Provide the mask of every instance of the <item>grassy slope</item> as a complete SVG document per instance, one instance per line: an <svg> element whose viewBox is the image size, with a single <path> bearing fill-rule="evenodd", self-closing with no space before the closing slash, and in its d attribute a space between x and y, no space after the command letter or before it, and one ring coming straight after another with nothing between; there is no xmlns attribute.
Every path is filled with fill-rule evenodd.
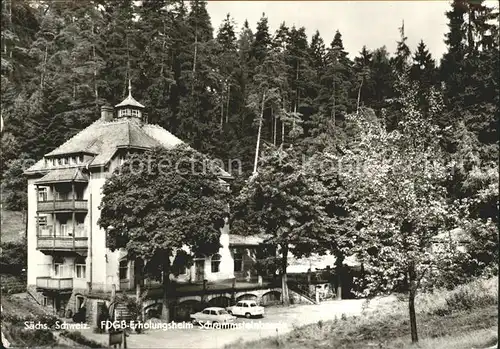
<svg viewBox="0 0 500 349"><path fill-rule="evenodd" d="M11 211L2 209L1 214L1 224L0 228L1 234L1 242L17 241L23 239L25 229L25 225L22 218L22 212L18 211Z"/></svg>
<svg viewBox="0 0 500 349"><path fill-rule="evenodd" d="M389 305L373 313L358 317L339 320L322 322L296 329L289 334L279 338L268 338L253 342L236 343L226 347L234 349L257 349L288 348L296 349L319 348L352 349L369 348L400 349L420 348L429 349L460 349L485 348L496 343L497 339L498 309L498 279L480 283L474 283L450 292L446 291L421 296L419 311L417 318L420 343L416 346L411 345L410 330L406 304L402 302Z"/></svg>

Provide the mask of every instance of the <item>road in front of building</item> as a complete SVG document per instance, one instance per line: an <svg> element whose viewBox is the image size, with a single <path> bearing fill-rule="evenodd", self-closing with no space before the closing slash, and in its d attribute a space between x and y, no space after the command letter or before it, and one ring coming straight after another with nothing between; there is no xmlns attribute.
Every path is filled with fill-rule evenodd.
<svg viewBox="0 0 500 349"><path fill-rule="evenodd" d="M340 301L326 301L318 305L296 305L288 307L276 307L266 308L265 317L260 319L249 319L237 318L236 323L239 328L225 329L213 329L201 328L197 325L189 329L161 329L149 330L141 334L132 333L127 338L127 348L201 348L205 349L220 348L240 340L245 341L250 341L273 336L281 336L291 331L295 327L343 317L341 315L349 316L359 315L362 313L364 300L342 300ZM107 345L108 339L108 334L94 334L90 329L81 331L86 337ZM371 301L368 311L377 307L379 303L387 303L386 299Z"/></svg>

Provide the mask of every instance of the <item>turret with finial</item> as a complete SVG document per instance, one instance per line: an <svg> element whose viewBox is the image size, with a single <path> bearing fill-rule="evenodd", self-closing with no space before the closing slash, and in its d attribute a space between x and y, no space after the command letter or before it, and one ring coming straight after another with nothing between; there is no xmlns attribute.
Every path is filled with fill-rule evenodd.
<svg viewBox="0 0 500 349"><path fill-rule="evenodd" d="M120 103L114 106L118 112L118 118L127 117L132 117L142 119L142 112L145 106L140 103L133 98L131 90L132 90L131 84L131 80L129 78L128 91L128 96Z"/></svg>

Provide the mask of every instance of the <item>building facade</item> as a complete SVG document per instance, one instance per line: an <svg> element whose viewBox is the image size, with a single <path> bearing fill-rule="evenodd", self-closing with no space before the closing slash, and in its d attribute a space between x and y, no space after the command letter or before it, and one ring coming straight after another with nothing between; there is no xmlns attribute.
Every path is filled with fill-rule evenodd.
<svg viewBox="0 0 500 349"><path fill-rule="evenodd" d="M142 277L134 268L134 263L127 259L126 250L111 251L106 246L106 232L97 224L100 214L99 206L102 198L102 187L113 171L124 162L127 155L134 152L141 152L159 146L170 148L183 142L162 127L148 123L143 113L145 107L132 97L129 85L129 95L124 101L114 107L102 106L99 119L54 150L47 154L42 159L25 171L28 181L28 225L27 229L28 257L28 291L42 304L58 312L77 311L91 292L105 292L131 290ZM171 277L178 282L214 281L252 274L251 265L255 259L248 244L240 244L238 237L229 235L229 224L221 228L221 247L218 253L211 256L195 256L193 265ZM232 178L228 173L221 171L221 182L226 183Z"/></svg>

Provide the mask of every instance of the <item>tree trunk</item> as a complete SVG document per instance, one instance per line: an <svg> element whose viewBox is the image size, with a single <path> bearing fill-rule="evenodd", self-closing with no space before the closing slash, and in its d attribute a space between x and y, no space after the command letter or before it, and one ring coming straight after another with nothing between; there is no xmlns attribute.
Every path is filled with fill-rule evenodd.
<svg viewBox="0 0 500 349"><path fill-rule="evenodd" d="M276 146L277 136L277 120L276 115L273 114L273 120L274 124L273 129L274 133L273 134L273 145Z"/></svg>
<svg viewBox="0 0 500 349"><path fill-rule="evenodd" d="M94 78L94 83L95 101L96 109L98 109L98 94L97 75L97 71L96 54L95 45L92 45L93 52L94 66L94 72L93 70ZM94 35L94 24L92 24L92 35Z"/></svg>
<svg viewBox="0 0 500 349"><path fill-rule="evenodd" d="M417 284L415 267L412 263L409 269L408 277L409 275L409 282L410 286L409 295L409 306L410 324L412 344L418 342L417 324L416 320L415 303L415 299L417 288Z"/></svg>
<svg viewBox="0 0 500 349"><path fill-rule="evenodd" d="M127 85L128 87L130 80L131 82L130 71L130 58L129 41L128 34L126 38L127 57L127 70L126 79L123 92L123 97L124 99L127 95Z"/></svg>
<svg viewBox="0 0 500 349"><path fill-rule="evenodd" d="M169 279L170 271L170 263L169 254L167 251L164 256L162 275L163 283L163 296L162 315L162 319L168 322L170 321L170 302L169 298L170 288L170 277Z"/></svg>
<svg viewBox="0 0 500 349"><path fill-rule="evenodd" d="M298 86L299 72L299 62L297 62L296 75L296 99L294 109L294 113L296 113L298 109L300 94ZM295 114L294 117L292 124L292 130L295 130Z"/></svg>
<svg viewBox="0 0 500 349"><path fill-rule="evenodd" d="M265 100L266 92L264 92L262 98L261 112L259 122L258 132L256 146L256 150L254 162L254 166L253 173L257 173L257 169L259 154L260 142L262 125L263 121L264 108L265 104Z"/></svg>
<svg viewBox="0 0 500 349"><path fill-rule="evenodd" d="M336 85L334 80L333 85L333 98L332 113L333 125L335 129L336 110L336 106L335 93Z"/></svg>
<svg viewBox="0 0 500 349"><path fill-rule="evenodd" d="M415 301L415 296L414 292L410 292L409 299L409 308L410 320L411 334L412 342L414 343L418 342L417 324L416 322Z"/></svg>
<svg viewBox="0 0 500 349"><path fill-rule="evenodd" d="M285 124L282 120L281 125L282 125L281 134L281 145L283 145L285 140Z"/></svg>
<svg viewBox="0 0 500 349"><path fill-rule="evenodd" d="M195 32L195 38L194 49L193 66L192 73L191 92L191 96L193 95L194 91L194 86L196 70L197 56L198 40L197 36L198 32L196 27Z"/></svg>
<svg viewBox="0 0 500 349"><path fill-rule="evenodd" d="M228 122L229 113L230 97L230 92L231 84L229 81L228 88L227 102L226 107L226 116L225 121L227 125Z"/></svg>
<svg viewBox="0 0 500 349"><path fill-rule="evenodd" d="M294 113L292 123L292 129L294 132L295 128L295 119L297 110L297 106L295 103L294 109Z"/></svg>
<svg viewBox="0 0 500 349"><path fill-rule="evenodd" d="M12 24L12 0L10 0L9 3L9 25L8 23L10 30L11 28L12 33L15 34L14 30L14 26ZM9 57L12 58L13 50L12 46L9 51Z"/></svg>
<svg viewBox="0 0 500 349"><path fill-rule="evenodd" d="M223 129L224 113L224 103L222 99L222 96L221 98L221 108L220 106L221 110L220 123L220 127L221 131Z"/></svg>
<svg viewBox="0 0 500 349"><path fill-rule="evenodd" d="M283 146L285 138L285 124L282 118L281 120L281 124L282 128L281 129L281 146ZM283 112L286 113L286 104L287 103L283 102Z"/></svg>
<svg viewBox="0 0 500 349"><path fill-rule="evenodd" d="M358 91L357 104L356 114L359 114L360 99L361 95L361 90L363 85L364 77L362 77L361 83Z"/></svg>
<svg viewBox="0 0 500 349"><path fill-rule="evenodd" d="M46 73L46 68L48 52L48 43L46 43L45 50L44 58L43 69L41 75L40 87L42 91L43 91L45 75Z"/></svg>
<svg viewBox="0 0 500 349"><path fill-rule="evenodd" d="M290 302L288 289L287 278L287 263L288 251L288 247L287 245L282 247L282 278L281 276L282 282L282 304L288 306Z"/></svg>
<svg viewBox="0 0 500 349"><path fill-rule="evenodd" d="M336 256L335 267L336 265L335 273L337 282L336 283L336 299L341 301L342 297L342 285L343 265L344 257L338 254Z"/></svg>

